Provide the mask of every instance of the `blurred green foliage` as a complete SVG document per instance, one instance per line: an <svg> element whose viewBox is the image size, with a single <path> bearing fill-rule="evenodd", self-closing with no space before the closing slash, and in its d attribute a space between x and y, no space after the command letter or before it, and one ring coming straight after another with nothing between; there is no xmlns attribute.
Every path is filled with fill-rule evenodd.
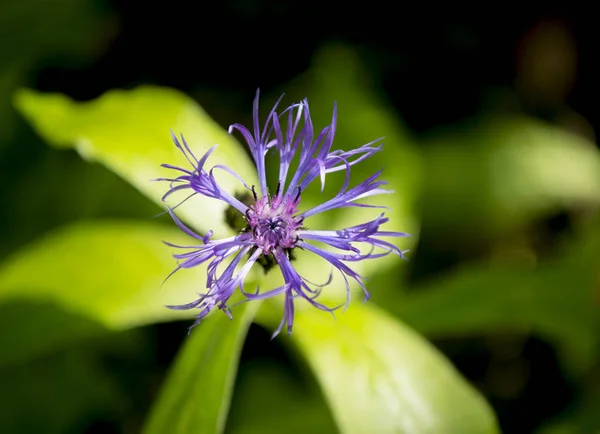
<svg viewBox="0 0 600 434"><path fill-rule="evenodd" d="M74 66L84 64L97 56L108 42L112 28L116 30L115 21L110 12L96 1L59 0L36 2L32 1L4 0L0 6L0 100L0 115L4 121L0 131L0 150L12 137L17 120L16 115L11 103L12 94L15 89L25 84L30 75L30 71L36 67L36 63L41 62L51 66L67 61ZM72 34L78 34L75 39ZM46 19L50 15L52 20Z"/></svg>
<svg viewBox="0 0 600 434"><path fill-rule="evenodd" d="M0 383L2 387L0 402L3 410L0 414L0 428L7 433L27 433L31 432L60 433L83 432L89 424L89 419L98 417L110 420L127 417L131 421L135 421L128 415L134 411L135 405L131 398L130 383L114 370L107 369L108 365L126 366L133 362L137 356L148 357L149 340L138 329L125 333L107 333L83 340L77 343L73 342L61 349L31 357L26 361L0 366ZM43 323L33 324L29 322L33 332L50 337L44 332Z"/></svg>
<svg viewBox="0 0 600 434"><path fill-rule="evenodd" d="M527 117L499 113L480 120L474 125L460 126L453 131L430 140L426 149L426 171L436 176L426 177L423 208L425 222L436 234L447 238L462 235L468 236L475 231L482 231L482 236L499 238L526 225L537 218L568 207L598 206L600 198L600 156L594 144L578 135Z"/></svg>
<svg viewBox="0 0 600 434"><path fill-rule="evenodd" d="M541 261L537 264L527 264L521 261L471 265L446 274L420 287L412 293L386 299L391 310L416 329L430 336L459 335L482 329L493 329L500 328L536 334L553 342L560 350L565 366L580 374L591 368L598 355L598 335L600 331L600 321L598 315L598 253L600 249L600 224L595 224L583 231L578 238L565 248L560 257Z"/></svg>
<svg viewBox="0 0 600 434"><path fill-rule="evenodd" d="M3 432L11 433L30 432L60 433L75 429L79 423L84 425L86 417L109 412L115 409L123 399L114 380L103 368L96 354L87 349L71 349L47 357L39 358L24 364L7 368L0 368L0 376L3 392L0 422ZM25 408L34 409L33 411L24 411Z"/></svg>

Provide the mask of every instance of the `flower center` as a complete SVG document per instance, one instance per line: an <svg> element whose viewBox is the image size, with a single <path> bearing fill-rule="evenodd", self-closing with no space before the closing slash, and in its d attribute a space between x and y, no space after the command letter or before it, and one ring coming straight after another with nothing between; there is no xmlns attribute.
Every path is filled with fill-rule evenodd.
<svg viewBox="0 0 600 434"><path fill-rule="evenodd" d="M298 216L293 216L297 212L298 198L277 195L270 198L266 196L258 200L250 208L246 214L246 218L249 228L253 235L256 246L262 249L265 255L269 255L276 248L289 249L294 248L298 239L296 232L301 226L303 218Z"/></svg>

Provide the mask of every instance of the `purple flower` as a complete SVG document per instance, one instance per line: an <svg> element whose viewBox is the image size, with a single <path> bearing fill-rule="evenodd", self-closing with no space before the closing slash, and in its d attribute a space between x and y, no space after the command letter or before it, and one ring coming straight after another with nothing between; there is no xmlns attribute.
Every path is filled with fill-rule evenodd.
<svg viewBox="0 0 600 434"><path fill-rule="evenodd" d="M199 245L187 246L168 245L186 251L173 256L180 261L174 272L182 268L191 268L207 262L207 291L196 300L188 304L168 307L172 309L199 309L195 326L216 306L231 316L228 301L236 289L240 289L246 300L257 300L282 295L285 301L283 319L273 336L277 335L287 323L288 334L292 331L294 316L294 301L299 298L324 311L332 312L341 306L330 308L315 300L321 291L331 280L321 285L312 283L296 271L292 264L293 250L297 248L312 252L330 263L343 277L347 290L346 307L350 299L350 280L356 281L365 292L365 302L370 296L361 276L348 265L354 262L381 257L393 252L403 258L404 251L382 238L407 236L406 233L383 231L379 228L389 220L383 214L366 223L343 229L312 230L305 227L305 219L323 212L344 207L381 207L358 202L367 197L393 192L380 188L387 183L379 180L380 170L360 184L349 187L351 167L383 149L379 139L349 151L331 150L335 133L337 112L334 105L332 121L316 137L306 99L279 112L276 104L270 112L262 129L259 120L259 94L257 90L253 108L253 131L240 124L231 125L228 132L238 131L247 143L258 172L259 189L248 185L232 170L222 165L206 168L206 161L216 146L199 159L193 153L182 135L180 140L172 133L173 140L191 165L190 169L167 165L162 165L179 173L179 177L159 179L170 183L170 188L163 197L163 201L172 194L181 190L191 190L191 194L184 201L197 194L224 201L242 217L245 225L236 236L212 241L212 230L203 236L196 234L179 220L171 208L169 211L177 226L187 234L199 241ZM345 182L337 195L308 210L300 210L302 191L318 177L323 191L327 174L339 171L345 173ZM245 292L244 280L253 265L258 262L262 264L277 264L283 277L284 285L267 291ZM234 197L220 187L214 177L215 170L221 170L236 178L247 191L247 201L241 196ZM265 156L269 151L278 152L280 165L277 185L273 193L267 186ZM332 249L317 247L313 242L325 244ZM291 171L293 157L297 157L297 166Z"/></svg>

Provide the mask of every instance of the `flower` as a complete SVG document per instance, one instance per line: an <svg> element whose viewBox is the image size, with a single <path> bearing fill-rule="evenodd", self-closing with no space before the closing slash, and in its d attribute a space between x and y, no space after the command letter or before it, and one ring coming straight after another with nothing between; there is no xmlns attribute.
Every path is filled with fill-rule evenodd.
<svg viewBox="0 0 600 434"><path fill-rule="evenodd" d="M343 277L346 287L347 297L344 306L348 306L350 298L350 280L356 281L364 291L365 301L371 297L361 276L350 267L348 263L381 257L393 252L403 258L405 252L382 238L407 236L403 233L379 230L389 219L382 214L366 223L339 230L314 230L304 227L305 220L319 213L342 207L381 207L357 202L368 197L391 192L380 187L387 184L379 179L381 170L354 187L349 187L351 167L383 149L379 139L349 151L331 150L335 134L337 111L335 105L331 122L315 137L307 100L296 103L278 113L276 104L270 112L262 129L259 120L259 92L257 91L253 107L253 131L240 124L231 125L228 133L239 132L248 145L257 170L259 187L249 186L230 168L219 164L207 170L206 162L216 145L198 160L181 134L181 141L172 133L173 141L190 163L191 169L164 164L163 166L178 172L179 177L159 179L170 182L170 188L163 197L163 201L178 191L191 189L191 194L184 201L197 194L225 202L242 217L245 226L237 235L214 241L212 230L203 236L194 232L178 219L173 208L169 211L177 226L188 235L198 240L201 244L190 246L167 245L187 251L173 255L181 262L174 271L208 262L206 292L190 304L167 306L172 309L200 309L194 327L215 307L232 316L227 302L238 287L247 301L284 295L283 318L273 337L287 324L288 335L292 331L295 299L302 299L321 310L331 312L340 307L329 308L316 300L321 291L331 280L321 285L312 283L297 272L292 264L294 248L312 252L330 263ZM300 211L302 192L318 177L323 191L327 174L339 171L345 173L345 183L337 195L310 209ZM266 266L278 264L284 284L268 291L251 293L244 290L244 281L249 271L258 262ZM219 186L214 177L215 170L221 170L236 178L248 192L246 201L242 196L233 196ZM277 152L279 156L279 172L277 186L272 195L267 185L265 159L268 152ZM318 248L313 242L320 242L334 249ZM291 172L292 160L296 156L298 160L296 169ZM370 247L368 254L361 251L360 246Z"/></svg>

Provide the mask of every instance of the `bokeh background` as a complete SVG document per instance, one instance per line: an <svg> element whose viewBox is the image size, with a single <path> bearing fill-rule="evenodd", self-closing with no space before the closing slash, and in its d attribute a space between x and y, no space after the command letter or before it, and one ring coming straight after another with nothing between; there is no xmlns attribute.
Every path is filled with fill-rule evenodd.
<svg viewBox="0 0 600 434"><path fill-rule="evenodd" d="M233 0L196 3L177 0L153 5L142 1L62 0L2 0L0 9L0 183L3 192L0 219L0 262L56 228L78 221L121 218L149 220L162 210L108 169L82 160L76 152L51 149L14 108L13 95L20 87L63 93L78 101L92 100L112 88L131 89L146 83L174 87L194 98L222 126L251 120L250 108L257 86L269 102L284 92L292 99L308 95L320 125L327 121L334 100L340 104L339 124L356 122L360 130L345 129L341 137L361 143L386 135L386 146L401 149L403 161L387 161L385 170L407 183L398 201L417 240L407 265L375 277L373 287L387 286L386 294L372 299L427 336L489 400L504 432L600 432L600 360L597 347L600 300L599 250L600 158L595 137L600 126L597 85L597 18L588 10L566 4L540 7L533 10L486 4L464 10L412 5L406 8L375 0L356 7L345 2ZM0 432L137 433L188 330L185 320L82 341L39 358L0 366ZM313 377L278 340L269 341L270 331L253 325L244 347L226 432L336 432L333 422ZM11 321L26 322L33 333L44 328L44 315L32 315L27 305L0 304L0 342L19 341L11 332Z"/></svg>

